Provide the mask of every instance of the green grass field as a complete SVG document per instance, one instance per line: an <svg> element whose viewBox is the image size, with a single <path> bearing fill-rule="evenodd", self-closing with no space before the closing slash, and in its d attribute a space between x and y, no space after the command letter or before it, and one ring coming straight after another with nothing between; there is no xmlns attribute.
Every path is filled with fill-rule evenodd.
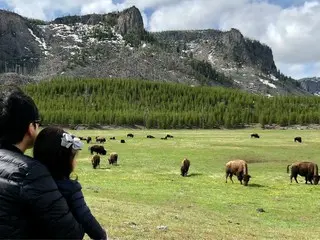
<svg viewBox="0 0 320 240"><path fill-rule="evenodd" d="M320 203L319 199L320 187L304 183L304 178L298 176L299 184L294 183L290 184L289 176L286 172L286 166L295 161L313 161L320 164L320 133L315 130L187 130L84 130L82 131L69 131L79 136L103 136L109 138L104 145L109 153L114 151L119 154L118 166L110 166L107 162L107 157L103 155L100 169L93 169L90 161L91 157L87 144L78 156L78 164L76 172L82 185L86 200L94 215L108 231L110 239L255 239L320 239ZM225 162L237 158L247 160L249 173L252 177L247 188L242 186L234 176L234 184L225 182ZM180 164L185 156L191 161L189 177L180 177ZM302 136L303 144L292 142L295 136ZM250 134L254 132L260 133L261 139L251 139ZM167 140L160 140L167 132L175 137ZM132 139L127 139L126 134L130 132L136 136ZM155 135L156 139L146 139L147 134ZM263 208L266 212L259 213L256 208ZM158 226L167 226L166 230L157 229ZM126 140L125 145L118 142L122 138ZM116 141L109 141L111 136L116 136Z"/></svg>

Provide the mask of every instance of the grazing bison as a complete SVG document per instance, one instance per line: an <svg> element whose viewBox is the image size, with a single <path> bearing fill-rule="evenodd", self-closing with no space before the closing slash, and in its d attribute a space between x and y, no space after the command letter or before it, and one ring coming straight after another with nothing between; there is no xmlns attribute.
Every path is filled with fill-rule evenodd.
<svg viewBox="0 0 320 240"><path fill-rule="evenodd" d="M106 141L107 140L103 137L96 137L96 142L105 143Z"/></svg>
<svg viewBox="0 0 320 240"><path fill-rule="evenodd" d="M86 141L88 139L84 137L79 137L80 140L82 140Z"/></svg>
<svg viewBox="0 0 320 240"><path fill-rule="evenodd" d="M181 166L181 176L185 177L186 176L187 176L190 165L190 161L186 158L182 161Z"/></svg>
<svg viewBox="0 0 320 240"><path fill-rule="evenodd" d="M126 137L129 137L133 138L135 136L131 133L130 133L126 135L128 136Z"/></svg>
<svg viewBox="0 0 320 240"><path fill-rule="evenodd" d="M258 134L254 133L252 135L251 133L251 138L260 138L260 136Z"/></svg>
<svg viewBox="0 0 320 240"><path fill-rule="evenodd" d="M229 161L226 165L226 184L227 182L227 178L229 177L233 184L232 176L235 174L242 185L242 180L244 181L244 185L247 186L249 181L251 177L248 173L248 168L247 163L243 160L232 160L234 161Z"/></svg>
<svg viewBox="0 0 320 240"><path fill-rule="evenodd" d="M305 183L307 184L308 180L311 184L313 184L312 181L314 181L314 184L317 185L319 181L320 177L318 174L318 168L317 164L310 162L297 162L287 166L287 173L289 173L289 168L291 165L291 170L290 181L292 184L292 178L294 178L296 182L297 183L298 183L297 179L297 175L304 176L305 178Z"/></svg>
<svg viewBox="0 0 320 240"><path fill-rule="evenodd" d="M125 140L121 139L120 141L121 143L125 143Z"/></svg>
<svg viewBox="0 0 320 240"><path fill-rule="evenodd" d="M88 145L91 141L93 139L90 137L89 136L86 140Z"/></svg>
<svg viewBox="0 0 320 240"><path fill-rule="evenodd" d="M117 164L118 156L119 155L115 152L112 152L110 155L109 160L108 158L109 164L113 164L111 165L116 164Z"/></svg>
<svg viewBox="0 0 320 240"><path fill-rule="evenodd" d="M163 137L165 138L161 138L161 140L167 140L167 136Z"/></svg>
<svg viewBox="0 0 320 240"><path fill-rule="evenodd" d="M110 137L110 140L116 140L115 137Z"/></svg>
<svg viewBox="0 0 320 240"><path fill-rule="evenodd" d="M294 142L297 142L302 143L302 138L300 137L295 137L294 140Z"/></svg>
<svg viewBox="0 0 320 240"><path fill-rule="evenodd" d="M100 156L98 155L94 155L92 159L91 160L93 168L96 169L98 165L99 167L100 165Z"/></svg>
<svg viewBox="0 0 320 240"><path fill-rule="evenodd" d="M168 134L165 136L168 138L173 138L173 136Z"/></svg>
<svg viewBox="0 0 320 240"><path fill-rule="evenodd" d="M95 151L97 154L106 155L107 151L105 150L103 146L98 145L94 145L90 147L89 148L89 149L92 155Z"/></svg>
<svg viewBox="0 0 320 240"><path fill-rule="evenodd" d="M147 138L155 138L155 137L151 135L147 135Z"/></svg>

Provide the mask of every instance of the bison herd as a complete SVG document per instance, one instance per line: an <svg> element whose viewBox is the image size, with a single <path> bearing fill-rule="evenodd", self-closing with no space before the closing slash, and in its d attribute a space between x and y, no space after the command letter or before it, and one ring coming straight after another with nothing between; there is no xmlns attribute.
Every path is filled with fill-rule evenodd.
<svg viewBox="0 0 320 240"><path fill-rule="evenodd" d="M316 185L319 183L320 177L318 173L318 167L316 163L310 162L296 162L287 166L287 173L289 173L289 169L291 168L290 180L291 184L293 177L297 184L298 183L297 178L298 175L305 177L305 183L311 182L309 183ZM247 186L251 177L248 170L248 165L246 161L239 159L226 162L225 169L226 178L225 182L227 183L228 177L233 184L233 176L234 174L242 185ZM91 160L92 166L95 170L99 166L100 168L100 155L106 156L107 150L101 145L93 145L88 148L92 156L95 153ZM181 163L180 172L181 170L181 176L186 177L188 173L190 166L190 161L185 157ZM112 152L108 159L109 164L113 165L117 165L118 161L118 155L116 152ZM98 143L102 144L106 142L106 138L98 136L95 139L97 144ZM92 137L79 137L80 139L89 143L92 141ZM302 143L302 137L295 137L294 142ZM251 134L251 138L260 138L260 136L256 133ZM164 137L159 138L165 140L174 136L168 134ZM135 136L131 133L127 134L127 138L132 138ZM153 139L155 137L151 135L147 135L147 138ZM119 143L125 143L125 139L121 139ZM109 140L116 140L116 137L110 137Z"/></svg>

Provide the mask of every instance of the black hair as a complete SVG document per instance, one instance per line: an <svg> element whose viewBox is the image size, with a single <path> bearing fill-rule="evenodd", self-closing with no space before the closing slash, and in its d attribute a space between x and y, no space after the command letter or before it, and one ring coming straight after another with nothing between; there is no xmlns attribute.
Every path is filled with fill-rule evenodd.
<svg viewBox="0 0 320 240"><path fill-rule="evenodd" d="M42 163L47 167L54 179L59 179L70 178L70 175L73 169L73 165L72 163L77 151L72 148L71 146L68 148L61 146L61 140L63 133L67 133L63 129L55 127L47 127L42 130L38 135L35 142L34 146L33 151L34 158Z"/></svg>
<svg viewBox="0 0 320 240"><path fill-rule="evenodd" d="M25 94L21 89L16 86L12 85L7 85L3 86L0 86L0 142L10 144L16 144L22 141L24 136L28 129L30 123L34 123L40 120L39 112L36 105L31 97Z"/></svg>

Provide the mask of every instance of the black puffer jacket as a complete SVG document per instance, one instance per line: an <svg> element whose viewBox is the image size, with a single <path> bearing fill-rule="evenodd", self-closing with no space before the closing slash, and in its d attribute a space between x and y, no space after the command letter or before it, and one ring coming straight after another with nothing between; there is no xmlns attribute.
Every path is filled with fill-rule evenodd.
<svg viewBox="0 0 320 240"><path fill-rule="evenodd" d="M16 147L2 144L0 147L0 238L23 239L29 238L74 239L82 239L84 235L82 227L75 219L70 211L66 201L62 196L46 167L39 162L25 155ZM41 223L40 227L37 223ZM46 233L44 235L38 233Z"/></svg>
<svg viewBox="0 0 320 240"><path fill-rule="evenodd" d="M96 219L92 214L90 210L85 201L83 194L81 190L82 188L79 182L75 180L67 179L57 180L56 182L60 191L67 201L71 211L78 222L81 223L85 231L91 239L102 239L106 240L107 238L106 232L104 230Z"/></svg>

